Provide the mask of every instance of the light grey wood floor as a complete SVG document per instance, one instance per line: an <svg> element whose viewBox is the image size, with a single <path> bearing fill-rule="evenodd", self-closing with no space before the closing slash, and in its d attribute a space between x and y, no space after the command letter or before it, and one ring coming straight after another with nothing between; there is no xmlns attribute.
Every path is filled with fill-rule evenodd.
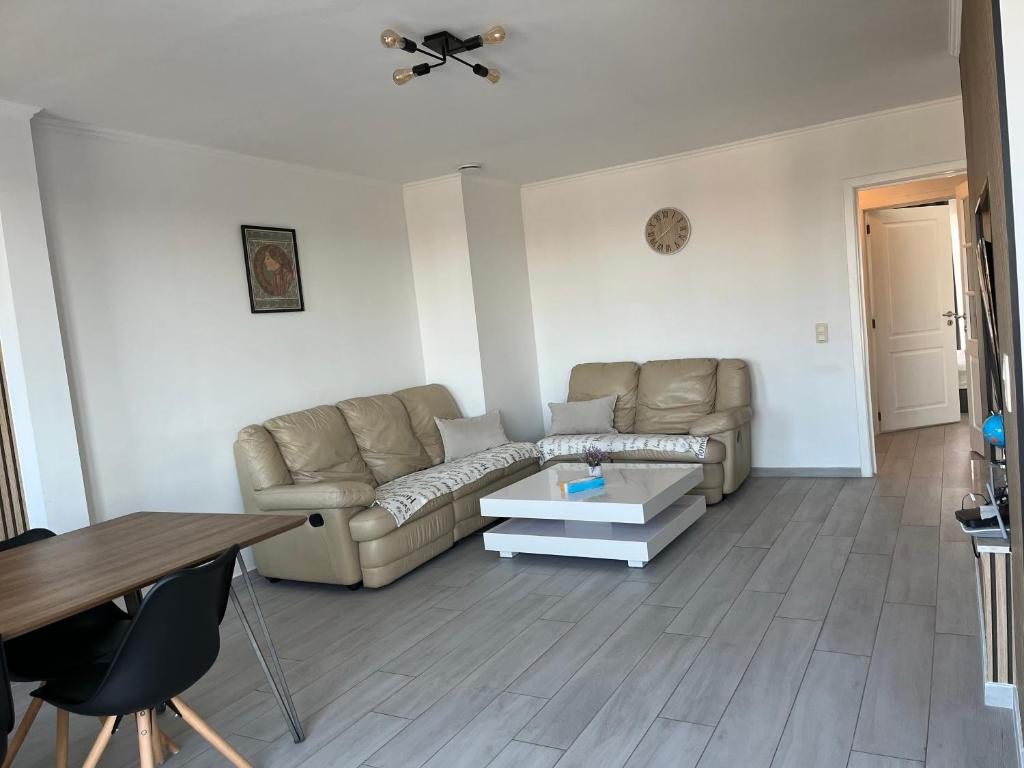
<svg viewBox="0 0 1024 768"><path fill-rule="evenodd" d="M894 434L879 438L880 476L876 479L755 478L708 514L642 571L617 563L528 556L502 562L475 536L386 589L361 591L258 580L261 599L284 661L309 739L293 745L234 616L225 621L223 651L215 668L185 698L258 767L489 768L600 767L889 768L1015 766L1010 712L983 707L981 653L971 546L952 521L952 512L972 481L966 428L957 425ZM163 726L184 748L168 765L198 768L226 763L180 723L164 715ZM45 711L15 765L34 768L53 765L54 716ZM130 725L117 735L102 763L106 768L136 764L135 737ZM94 719L72 718L72 763L81 763L98 728ZM29 687L17 687L18 705L24 707Z"/></svg>

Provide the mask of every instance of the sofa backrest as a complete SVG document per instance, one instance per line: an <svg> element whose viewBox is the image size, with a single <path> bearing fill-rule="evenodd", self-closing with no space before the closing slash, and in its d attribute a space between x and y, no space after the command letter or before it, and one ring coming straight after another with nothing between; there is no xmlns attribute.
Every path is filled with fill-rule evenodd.
<svg viewBox="0 0 1024 768"><path fill-rule="evenodd" d="M442 439L434 418L447 419L457 419L463 416L452 395L444 386L437 384L430 384L399 390L393 394L404 404L409 417L412 429L414 433L430 458L433 465L443 463L445 455Z"/></svg>
<svg viewBox="0 0 1024 768"><path fill-rule="evenodd" d="M606 363L585 363L574 366L570 375L568 401L588 400L613 394L617 396L613 426L620 432L654 434L686 434L692 422L709 413L750 404L750 384L748 367L742 359L695 358L653 361L640 365L630 362Z"/></svg>
<svg viewBox="0 0 1024 768"><path fill-rule="evenodd" d="M394 479L431 466L432 460L413 431L409 415L400 399L392 394L347 399L337 404L350 428L363 458L378 483L384 483Z"/></svg>
<svg viewBox="0 0 1024 768"><path fill-rule="evenodd" d="M644 363L640 370L635 428L637 433L680 434L688 432L690 424L714 410L717 391L717 360L708 358L652 361Z"/></svg>
<svg viewBox="0 0 1024 768"><path fill-rule="evenodd" d="M375 484L374 477L361 454L349 425L338 408L330 405L324 405L277 417L264 422L263 426L272 438L294 483L353 480Z"/></svg>
<svg viewBox="0 0 1024 768"><path fill-rule="evenodd" d="M613 425L619 433L633 433L637 402L637 394L640 366L633 362L615 362L613 363L585 363L574 366L570 374L568 397L569 402L591 400L612 395L617 395Z"/></svg>

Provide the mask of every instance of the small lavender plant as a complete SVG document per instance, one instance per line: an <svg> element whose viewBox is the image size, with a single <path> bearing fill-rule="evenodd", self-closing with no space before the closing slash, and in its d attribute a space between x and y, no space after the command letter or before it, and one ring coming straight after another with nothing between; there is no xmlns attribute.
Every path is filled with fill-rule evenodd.
<svg viewBox="0 0 1024 768"><path fill-rule="evenodd" d="M604 461L608 460L609 456L607 452L596 446L588 446L581 454L582 461L592 468L601 466Z"/></svg>

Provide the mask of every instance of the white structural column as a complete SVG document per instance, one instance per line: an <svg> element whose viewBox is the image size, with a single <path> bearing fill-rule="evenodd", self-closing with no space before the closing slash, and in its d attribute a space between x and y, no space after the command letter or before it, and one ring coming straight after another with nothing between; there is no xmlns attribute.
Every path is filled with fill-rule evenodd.
<svg viewBox="0 0 1024 768"><path fill-rule="evenodd" d="M519 187L482 178L457 175L406 185L403 191L417 301L426 380L447 384L468 416L499 408L511 439L537 439L543 428L532 312Z"/></svg>
<svg viewBox="0 0 1024 768"><path fill-rule="evenodd" d="M0 101L0 335L11 401L12 415L30 524L64 532L90 524L81 464L40 199L30 121L36 109Z"/></svg>

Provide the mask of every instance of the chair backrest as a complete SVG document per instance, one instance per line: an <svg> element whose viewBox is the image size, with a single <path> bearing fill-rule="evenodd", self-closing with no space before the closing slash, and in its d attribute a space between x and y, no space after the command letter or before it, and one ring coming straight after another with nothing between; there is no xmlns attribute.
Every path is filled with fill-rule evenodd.
<svg viewBox="0 0 1024 768"><path fill-rule="evenodd" d="M0 542L0 552L6 551L21 546L57 536L54 532L45 528L32 528L22 533Z"/></svg>
<svg viewBox="0 0 1024 768"><path fill-rule="evenodd" d="M146 595L102 681L89 699L88 705L92 710L114 715L155 707L186 690L207 673L218 657L220 646L219 625L225 613L234 565L239 549L236 544L210 563L172 574L161 579Z"/></svg>
<svg viewBox="0 0 1024 768"><path fill-rule="evenodd" d="M6 758L7 746L7 736L13 730L15 714L13 701L3 644L0 639L0 763Z"/></svg>

